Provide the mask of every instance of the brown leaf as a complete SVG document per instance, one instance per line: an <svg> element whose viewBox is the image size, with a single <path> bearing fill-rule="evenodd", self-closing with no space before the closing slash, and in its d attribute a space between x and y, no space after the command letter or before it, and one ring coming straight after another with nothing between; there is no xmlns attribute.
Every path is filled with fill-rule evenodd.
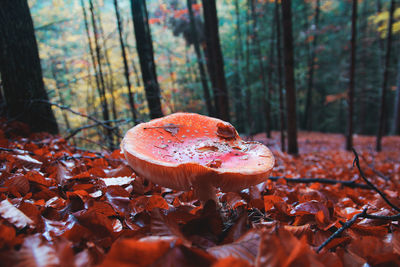
<svg viewBox="0 0 400 267"><path fill-rule="evenodd" d="M0 216L7 220L11 223L16 227L20 229L25 227L28 226L32 227L34 226L34 222L27 216L13 205L12 205L8 199L6 199L0 202Z"/></svg>
<svg viewBox="0 0 400 267"><path fill-rule="evenodd" d="M244 235L238 240L236 242L224 245L212 247L206 250L211 254L218 259L229 257L233 257L241 259L246 260L249 264L254 265L257 254L258 248L260 241L260 235L257 231L251 230Z"/></svg>
<svg viewBox="0 0 400 267"><path fill-rule="evenodd" d="M163 255L170 249L170 243L166 241L157 240L151 241L143 241L131 239L124 239L118 241L114 243L101 266L104 267L129 266L148 266L154 262Z"/></svg>

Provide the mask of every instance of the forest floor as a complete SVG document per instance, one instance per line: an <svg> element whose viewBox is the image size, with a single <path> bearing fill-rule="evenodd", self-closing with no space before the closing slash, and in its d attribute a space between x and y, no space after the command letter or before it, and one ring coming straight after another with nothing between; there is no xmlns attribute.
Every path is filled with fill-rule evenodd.
<svg viewBox="0 0 400 267"><path fill-rule="evenodd" d="M4 123L0 126L0 262L5 266L162 266L361 266L367 263L372 266L400 266L400 231L398 222L400 209L400 137L384 137L383 152L377 153L373 150L375 137L355 136L355 149L359 153L361 168L369 180L376 186L376 190L366 186L357 168L353 166L354 154L344 150L344 139L343 135L299 132L300 155L296 157L280 152L278 133L273 132L273 138L267 140L263 133L252 138L267 144L275 154L276 164L270 176L290 178L320 178L320 183L299 180L295 183L287 179L272 179L238 193L232 192L217 194L222 210L213 202L208 202L203 206L194 196L192 191L186 192L175 191L152 184L135 175L119 151L98 153L79 150L68 144L60 137L42 134L23 137ZM337 231L341 232L327 244L322 244ZM324 183L326 179L337 180L332 184ZM384 194L386 201L379 195Z"/></svg>

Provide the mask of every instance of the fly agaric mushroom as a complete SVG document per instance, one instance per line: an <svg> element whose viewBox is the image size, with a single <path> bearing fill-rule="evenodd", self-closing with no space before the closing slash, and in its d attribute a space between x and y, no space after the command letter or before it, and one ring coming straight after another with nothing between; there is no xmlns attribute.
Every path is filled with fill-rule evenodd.
<svg viewBox="0 0 400 267"><path fill-rule="evenodd" d="M193 113L176 113L165 117L152 120L147 123L142 123L134 127L127 132L121 144L121 149L130 165L137 174L159 185L173 189L186 191L192 188L199 199L204 202L210 199L216 200L216 188L220 188L223 192L238 191L264 181L274 165L274 158L270 150L259 142L247 142L242 140L233 126L221 120Z"/></svg>

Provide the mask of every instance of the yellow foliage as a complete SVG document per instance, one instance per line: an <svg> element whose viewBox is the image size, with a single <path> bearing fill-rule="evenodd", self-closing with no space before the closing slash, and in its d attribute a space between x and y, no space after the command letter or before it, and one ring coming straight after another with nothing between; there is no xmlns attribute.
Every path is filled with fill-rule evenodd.
<svg viewBox="0 0 400 267"><path fill-rule="evenodd" d="M377 14L378 15L373 15L368 18L370 22L370 24L374 25L381 38L386 38L388 30L389 12L390 11L384 11ZM396 34L400 32L400 7L395 9L394 16L394 22L392 28L392 34Z"/></svg>

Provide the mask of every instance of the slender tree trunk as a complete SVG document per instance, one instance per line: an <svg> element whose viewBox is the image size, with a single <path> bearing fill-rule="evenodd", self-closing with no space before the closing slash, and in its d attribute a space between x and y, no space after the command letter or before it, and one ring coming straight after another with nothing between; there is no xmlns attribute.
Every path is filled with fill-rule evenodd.
<svg viewBox="0 0 400 267"><path fill-rule="evenodd" d="M257 15L255 12L255 5L254 0L250 0L250 4L251 12L253 23L253 33L255 45L255 51L257 59L258 59L259 71L261 77L263 97L262 101L264 108L264 112L266 123L266 134L269 138L271 136L270 129L270 117L268 113L269 109L268 104L269 106L269 99L267 99L268 90L265 72L264 69L263 56L262 54L260 41L258 35L258 22Z"/></svg>
<svg viewBox="0 0 400 267"><path fill-rule="evenodd" d="M108 71L107 79L109 81L107 82L108 86L106 87L111 97L111 109L114 121L118 119L118 114L116 106L116 100L114 86L113 70L112 69L111 64L108 53L107 41L105 37L105 33L104 32L100 12L97 17L99 25L100 34L104 51L104 58L106 62L106 66Z"/></svg>
<svg viewBox="0 0 400 267"><path fill-rule="evenodd" d="M0 3L0 70L4 93L7 114L9 119L21 121L27 123L32 131L37 132L44 131L52 133L58 133L58 127L50 105L48 102L48 96L44 86L40 61L34 30L33 24L27 0L2 0Z"/></svg>
<svg viewBox="0 0 400 267"><path fill-rule="evenodd" d="M366 110L367 106L366 100L367 96L367 88L369 81L366 79L360 79L360 90L359 97L357 103L359 103L359 113L357 117L358 119L358 129L361 134L365 133ZM369 60L368 55L368 41L364 41L361 46L360 67L361 71L360 73L361 77L367 77L368 63ZM368 2L364 0L361 15L360 17L363 19L360 26L360 35L362 35L360 39L365 40L367 39L368 33Z"/></svg>
<svg viewBox="0 0 400 267"><path fill-rule="evenodd" d="M280 27L281 21L279 7L278 0L275 0L275 12L276 22L277 40L276 44L277 56L277 65L279 93L279 106L280 128L281 151L286 151L285 124L285 113L283 89L282 68L281 42L281 31Z"/></svg>
<svg viewBox="0 0 400 267"><path fill-rule="evenodd" d="M392 130L393 134L398 135L400 135L400 60L398 61L397 74L397 85L395 101L394 116L393 124L392 126Z"/></svg>
<svg viewBox="0 0 400 267"><path fill-rule="evenodd" d="M92 0L89 0L89 7L91 15L91 18L94 36L95 46L95 53L97 61L98 72L99 76L99 80L101 87L101 94L100 96L102 105L103 119L104 121L108 121L110 120L108 107L108 102L106 96L106 92L104 79L102 67L101 62L101 55L100 46L98 40L98 33L96 21L94 14L94 8ZM111 128L105 130L106 132L106 137L108 144L109 149L114 149L113 138L113 134ZM108 122L105 124L110 127L112 125Z"/></svg>
<svg viewBox="0 0 400 267"><path fill-rule="evenodd" d="M267 105L265 105L266 121L267 119L266 126L266 134L267 138L271 138L272 123L271 112L272 93L274 88L273 85L273 78L272 80L273 72L273 65L275 64L274 57L274 51L275 49L274 40L276 32L275 29L276 29L274 23L276 22L276 18L272 16L271 21L271 28L272 26L271 32L268 61L269 60L268 68L267 73L268 71L268 89L266 101L267 101Z"/></svg>
<svg viewBox="0 0 400 267"><path fill-rule="evenodd" d="M381 102L379 118L379 124L376 141L376 150L381 152L382 148L382 138L385 133L386 115L386 106L385 108L386 100L386 95L388 79L390 62L391 51L392 41L392 34L393 18L395 7L395 1L391 0L389 16L388 30L387 37L387 44L384 70L382 84Z"/></svg>
<svg viewBox="0 0 400 267"><path fill-rule="evenodd" d="M284 47L284 62L285 74L286 96L287 119L288 137L288 153L293 154L298 154L297 133L296 103L296 95L294 75L294 51L293 46L292 23L291 0L282 0L281 8L282 8L283 35Z"/></svg>
<svg viewBox="0 0 400 267"><path fill-rule="evenodd" d="M314 69L315 63L315 59L317 43L318 31L319 22L320 4L320 0L317 0L316 2L314 22L315 29L314 30L314 37L312 42L311 53L308 69L308 83L306 101L305 112L304 123L303 127L311 132L313 125L313 100L314 75L315 67Z"/></svg>
<svg viewBox="0 0 400 267"><path fill-rule="evenodd" d="M51 62L51 73L56 85L55 87L58 98L61 105L65 106L65 103L63 95L62 95L60 82L57 76L57 72L56 67L57 64L55 59L52 59ZM62 110L62 115L64 122L66 126L67 131L70 131L71 129L70 123L68 117L68 116L65 110Z"/></svg>
<svg viewBox="0 0 400 267"><path fill-rule="evenodd" d="M235 61L235 69L233 91L234 89L234 104L236 121L237 127L239 132L244 132L245 127L245 117L243 101L242 92L241 66L241 62L243 58L242 36L241 29L240 11L239 0L235 0L234 4L235 6L236 27L237 35L237 45L235 49L235 55L234 53Z"/></svg>
<svg viewBox="0 0 400 267"><path fill-rule="evenodd" d="M204 16L206 41L207 61L209 65L209 73L213 87L215 108L217 117L226 121L230 121L229 102L228 93L225 76L223 56L221 50L218 29L218 20L215 0L202 0Z"/></svg>
<svg viewBox="0 0 400 267"><path fill-rule="evenodd" d="M117 25L118 29L119 39L121 50L121 55L123 60L124 68L124 73L126 84L128 91L128 98L130 109L134 123L135 125L137 121L136 109L135 106L134 95L132 91L132 88L130 80L128 61L126 52L125 48L125 44L123 38L123 27L121 22L121 18L118 5L118 1L114 0L114 7L117 20Z"/></svg>
<svg viewBox="0 0 400 267"><path fill-rule="evenodd" d="M251 49L251 45L250 41L251 37L250 30L250 7L251 3L249 2L252 0L247 0L247 4L246 21L246 26L247 24L246 31L246 81L245 102L246 109L247 125L248 129L247 135L251 135L253 128L254 123L252 122L254 121L252 117L251 102L252 95L250 79L250 69Z"/></svg>
<svg viewBox="0 0 400 267"><path fill-rule="evenodd" d="M201 54L200 45L197 31L194 19L194 16L192 6L192 0L187 0L187 4L189 13L190 25L193 38L194 42L194 47L197 59L197 62L200 74L201 79L201 83L203 88L204 99L206 104L207 110L209 116L215 116L215 114L210 93L209 87L208 85L206 73L203 62L204 62Z"/></svg>
<svg viewBox="0 0 400 267"><path fill-rule="evenodd" d="M154 56L153 47L150 29L148 22L148 15L145 0L131 0L131 9L133 18L137 52L139 56L140 63L144 87L150 113L150 117L153 119L163 116L160 97L160 90L157 78L156 69L154 61Z"/></svg>
<svg viewBox="0 0 400 267"><path fill-rule="evenodd" d="M351 52L350 71L350 75L349 80L350 78L348 93L348 116L346 144L346 150L351 151L353 144L353 121L354 99L355 77L356 51L357 24L357 12L358 0L353 0L352 5L352 21L351 44Z"/></svg>
<svg viewBox="0 0 400 267"><path fill-rule="evenodd" d="M91 59L95 76L96 86L99 95L101 98L102 93L101 92L100 83L97 71L96 64L97 66L96 61L92 45L92 41L90 33L89 24L86 9L83 0L81 0L81 4L84 20L85 29L88 41L88 45Z"/></svg>

